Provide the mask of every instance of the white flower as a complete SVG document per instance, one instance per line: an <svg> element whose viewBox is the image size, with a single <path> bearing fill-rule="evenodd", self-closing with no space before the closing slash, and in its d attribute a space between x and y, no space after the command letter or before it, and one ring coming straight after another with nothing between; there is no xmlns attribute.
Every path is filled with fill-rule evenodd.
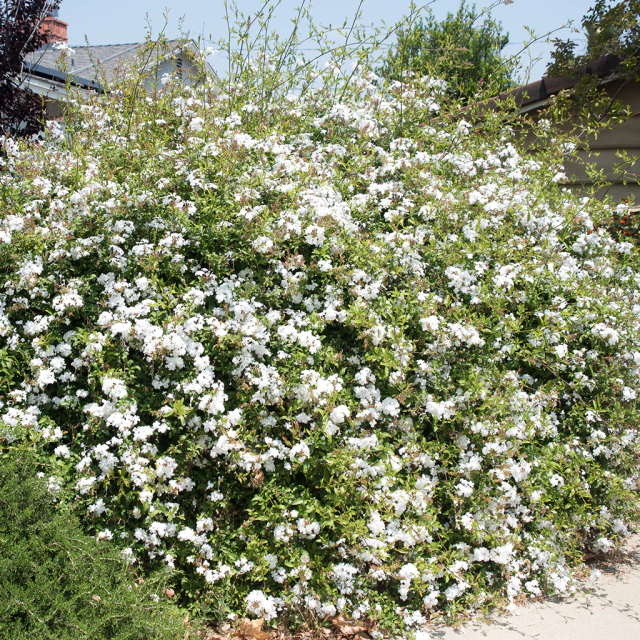
<svg viewBox="0 0 640 640"><path fill-rule="evenodd" d="M307 539L314 539L319 534L320 530L320 524L317 522L311 522L302 518L297 520L296 525L301 537Z"/></svg>
<svg viewBox="0 0 640 640"><path fill-rule="evenodd" d="M560 487L564 486L565 482L564 478L561 475L557 474L553 474L550 478L550 484L555 487Z"/></svg>
<svg viewBox="0 0 640 640"><path fill-rule="evenodd" d="M189 126L190 130L194 132L198 132L202 131L204 122L203 118L199 117L195 117L190 121Z"/></svg>
<svg viewBox="0 0 640 640"><path fill-rule="evenodd" d="M445 597L449 602L459 597L469 588L469 584L465 582L455 582L447 588L444 592Z"/></svg>
<svg viewBox="0 0 640 640"><path fill-rule="evenodd" d="M398 599L397 621L409 635L424 627L426 613L491 604L491 599L571 590L571 570L565 563L567 541L587 530L599 530L592 548L605 551L629 532L632 503L615 497L639 490L640 478L632 466L616 464L632 455L640 436L633 414L640 386L640 272L632 242L620 242L602 222L631 212L546 184L570 149L542 120L533 127L550 130L545 150L521 155L515 129L499 122L479 133L472 122L430 117L445 97L446 82L428 77L381 83L367 68L329 61L326 75L349 84L338 101L321 76L301 94L264 92L264 73L279 86L278 64L267 55L246 59L246 74L236 82L207 81L185 87L170 73L166 89L124 114L121 89L78 107L79 145L68 145L68 127L53 124L37 141L0 139L0 181L6 194L0 227L4 277L0 284L0 351L10 369L0 374L0 444L36 440L49 451L84 508L83 516L98 538L132 545L125 558L179 568L196 591L222 590L252 618L379 618L385 596ZM355 505L320 499L331 488L354 493ZM63 477L41 475L53 501L62 496ZM593 495L591 511L579 508L571 485ZM601 475L611 488L607 494L590 485Z"/></svg>
<svg viewBox="0 0 640 640"><path fill-rule="evenodd" d="M451 401L436 402L432 400L428 400L425 403L425 407L426 411L436 418L439 419L447 419L452 417L455 413L455 404Z"/></svg>
<svg viewBox="0 0 640 640"><path fill-rule="evenodd" d="M279 601L275 598L271 596L266 596L261 590L254 590L249 593L246 599L246 608L248 613L258 618L262 617L267 621L276 617L278 608Z"/></svg>
<svg viewBox="0 0 640 640"><path fill-rule="evenodd" d="M428 608L432 608L436 606L438 602L438 598L441 592L437 589L433 589L428 595L423 598L424 605Z"/></svg>
<svg viewBox="0 0 640 640"><path fill-rule="evenodd" d="M438 329L440 322L438 316L433 315L420 319L420 323L424 331L435 331Z"/></svg>
<svg viewBox="0 0 640 640"><path fill-rule="evenodd" d="M62 482L60 478L54 476L50 476L47 481L47 492L55 494L62 490Z"/></svg>
<svg viewBox="0 0 640 640"><path fill-rule="evenodd" d="M346 563L341 563L334 566L331 575L333 581L341 594L345 594L346 595L351 594L355 586L355 577L358 573L358 570L350 564Z"/></svg>
<svg viewBox="0 0 640 640"><path fill-rule="evenodd" d="M53 384L56 380L55 375L53 371L49 369L42 369L39 373L37 379L37 383L40 388L44 388L48 385Z"/></svg>
<svg viewBox="0 0 640 640"><path fill-rule="evenodd" d="M99 498L94 504L90 505L87 509L88 512L96 516L103 515L106 511L106 507L103 499Z"/></svg>
<svg viewBox="0 0 640 640"><path fill-rule="evenodd" d="M127 389L125 383L119 379L111 377L104 377L102 384L102 391L113 400L121 399L127 397Z"/></svg>
<svg viewBox="0 0 640 640"><path fill-rule="evenodd" d="M274 243L271 239L265 236L261 236L253 241L252 245L254 249L260 253L267 253L274 247Z"/></svg>
<svg viewBox="0 0 640 640"><path fill-rule="evenodd" d="M67 43L62 41L57 41L52 44L52 46L55 50L68 53L68 54L73 56L75 53L74 49L70 48Z"/></svg>
<svg viewBox="0 0 640 640"><path fill-rule="evenodd" d="M206 517L204 518L198 519L196 529L199 534L203 531L212 531L214 527L213 519Z"/></svg>
<svg viewBox="0 0 640 640"><path fill-rule="evenodd" d="M529 581L524 584L525 588L534 596L539 596L543 593L540 588L538 580L534 579Z"/></svg>
<svg viewBox="0 0 640 640"><path fill-rule="evenodd" d="M635 390L634 390L629 387L625 386L622 391L623 400L626 402L637 399L637 394Z"/></svg>
<svg viewBox="0 0 640 640"><path fill-rule="evenodd" d="M54 453L57 457L59 457L67 459L70 457L70 452L69 448L65 445L59 445L59 446L55 448Z"/></svg>
<svg viewBox="0 0 640 640"><path fill-rule="evenodd" d="M492 561L497 563L505 565L509 563L513 555L513 550L514 548L512 543L508 543L504 545L495 548L490 551L490 557Z"/></svg>
<svg viewBox="0 0 640 640"><path fill-rule="evenodd" d="M289 458L293 463L293 461L300 462L304 462L310 455L310 451L308 446L303 440L292 447L289 452Z"/></svg>
<svg viewBox="0 0 640 640"><path fill-rule="evenodd" d="M76 483L76 489L80 495L84 495L88 493L96 482L96 477L90 477L88 478L80 478Z"/></svg>
<svg viewBox="0 0 640 640"><path fill-rule="evenodd" d="M312 245L320 247L324 244L325 238L325 229L317 225L309 225L305 230L305 238L306 242Z"/></svg>
<svg viewBox="0 0 640 640"><path fill-rule="evenodd" d="M65 312L68 308L77 308L83 306L83 298L74 292L70 292L54 297L52 301L52 308L59 313Z"/></svg>
<svg viewBox="0 0 640 640"><path fill-rule="evenodd" d="M474 562L486 562L490 561L491 557L490 551L484 547L474 548L472 558Z"/></svg>
<svg viewBox="0 0 640 640"><path fill-rule="evenodd" d="M618 332L614 329L603 323L598 323L592 328L592 332L606 341L610 345L616 345L619 341L619 336Z"/></svg>
<svg viewBox="0 0 640 640"><path fill-rule="evenodd" d="M124 548L121 552L121 556L124 561L129 565L135 564L136 560L133 550L129 547L126 548Z"/></svg>
<svg viewBox="0 0 640 640"><path fill-rule="evenodd" d="M382 520L378 511L373 511L371 514L371 519L367 526L373 535L379 535L385 531L385 524Z"/></svg>
<svg viewBox="0 0 640 640"><path fill-rule="evenodd" d="M612 550L615 546L613 542L604 536L597 539L593 547L596 552L602 553L606 553Z"/></svg>
<svg viewBox="0 0 640 640"><path fill-rule="evenodd" d="M156 462L156 473L158 478L163 479L168 479L172 477L178 465L176 461L172 458L168 456L160 457Z"/></svg>
<svg viewBox="0 0 640 640"><path fill-rule="evenodd" d="M558 345L554 347L554 350L558 357L562 359L566 357L568 352L568 348L567 345L562 344L564 345Z"/></svg>
<svg viewBox="0 0 640 640"><path fill-rule="evenodd" d="M398 573L398 577L400 581L399 591L400 599L405 600L407 599L411 581L415 579L421 574L414 564L409 563L402 566Z"/></svg>
<svg viewBox="0 0 640 640"><path fill-rule="evenodd" d="M380 410L383 414L388 415L392 417L397 417L400 412L400 405L398 401L394 398L386 397L382 402L380 406Z"/></svg>
<svg viewBox="0 0 640 640"><path fill-rule="evenodd" d="M462 478L456 486L456 491L460 496L465 497L469 497L473 494L475 484L471 481Z"/></svg>
<svg viewBox="0 0 640 640"><path fill-rule="evenodd" d="M339 405L332 410L329 417L332 422L336 424L341 424L350 416L350 412L349 408L345 405Z"/></svg>

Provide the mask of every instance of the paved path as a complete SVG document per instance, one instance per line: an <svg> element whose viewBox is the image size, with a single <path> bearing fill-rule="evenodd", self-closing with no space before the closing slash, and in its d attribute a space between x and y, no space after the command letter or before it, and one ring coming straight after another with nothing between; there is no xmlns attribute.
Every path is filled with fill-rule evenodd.
<svg viewBox="0 0 640 640"><path fill-rule="evenodd" d="M596 565L601 574L597 582L586 582L581 593L570 599L533 603L520 609L512 616L495 618L490 625L473 626L457 632L450 628L430 630L431 638L437 640L640 640L640 536L633 536L626 547L626 552L615 560L602 562Z"/></svg>

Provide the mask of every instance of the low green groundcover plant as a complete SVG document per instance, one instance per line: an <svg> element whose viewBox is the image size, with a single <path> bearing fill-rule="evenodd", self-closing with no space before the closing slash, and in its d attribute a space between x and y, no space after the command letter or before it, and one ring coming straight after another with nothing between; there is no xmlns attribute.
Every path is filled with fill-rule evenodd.
<svg viewBox="0 0 640 640"><path fill-rule="evenodd" d="M135 75L113 89L112 95L80 104L36 142L4 140L0 197L0 427L6 443L35 443L55 466L48 485L70 487L87 527L100 541L147 567L166 566L178 572L180 596L223 618L247 615L296 624L327 619L340 613L385 628L410 629L440 616L483 609L493 602L571 591L573 569L587 550L606 551L627 535L638 510L638 434L640 263L636 249L608 233L611 207L563 188L562 164L573 147L547 120L529 125L536 153L523 151L505 113L489 112L452 120L439 112L443 84L429 79L384 84L365 71L329 67L329 75L298 92L279 91L272 62L254 60L235 82L186 87L167 76L164 87L149 98Z"/></svg>
<svg viewBox="0 0 640 640"><path fill-rule="evenodd" d="M129 640L154 638L183 639L185 631L179 609L168 603L158 576L138 584L117 551L85 535L75 514L55 505L47 481L38 477L33 455L23 451L0 458L0 630L0 637L13 640L114 639Z"/></svg>

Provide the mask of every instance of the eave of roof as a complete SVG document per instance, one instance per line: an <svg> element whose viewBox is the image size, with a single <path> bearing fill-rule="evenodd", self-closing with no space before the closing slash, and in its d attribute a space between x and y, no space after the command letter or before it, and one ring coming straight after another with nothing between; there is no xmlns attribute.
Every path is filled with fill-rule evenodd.
<svg viewBox="0 0 640 640"><path fill-rule="evenodd" d="M105 88L95 80L91 80L77 76L71 73L65 73L55 69L51 69L42 65L25 62L24 69L28 75L34 75L58 82L65 83L68 81L72 84L76 86L101 92L105 92Z"/></svg>
<svg viewBox="0 0 640 640"><path fill-rule="evenodd" d="M618 56L611 54L605 54L577 70L575 76L553 77L548 75L538 80L504 92L492 100L496 102L500 100L514 98L520 113L531 111L546 105L552 97L563 91L573 89L583 76L590 75L599 78L603 85L616 79L615 73L621 61Z"/></svg>

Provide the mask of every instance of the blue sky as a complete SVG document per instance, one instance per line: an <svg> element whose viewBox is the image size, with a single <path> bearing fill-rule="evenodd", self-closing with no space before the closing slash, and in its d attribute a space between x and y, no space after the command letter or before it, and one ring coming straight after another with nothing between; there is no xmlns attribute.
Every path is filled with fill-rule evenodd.
<svg viewBox="0 0 640 640"><path fill-rule="evenodd" d="M137 42L143 40L148 18L154 30L159 30L165 23L164 13L168 9L167 36L178 36L180 19L184 29L193 35L215 40L226 33L223 0L112 0L100 4L83 0L61 0L60 18L69 23L69 45L83 45L86 36L92 45ZM525 26L532 28L538 36L560 27L571 20L578 29L582 17L593 4L593 0L515 0L509 5L501 4L493 9L493 16L502 22L505 31L509 33L511 42L505 51L516 54L522 47L522 42L529 39ZM411 0L364 0L362 23L379 25L383 21L390 25L398 21L408 9ZM325 25L339 26L345 18L352 18L358 5L358 0L316 0L316 5L312 4L312 12L317 21ZM283 0L276 14L275 27L283 34L289 33L294 9L300 0ZM540 55L544 58L532 68L532 78L537 79L544 71L551 46L542 42L531 48L532 57ZM456 12L460 0L435 0L430 6L437 17L444 17L448 11ZM238 0L238 5L247 13L254 12L261 3L254 0ZM566 28L556 35L576 39L581 45L583 36ZM485 7L496 3L489 0L476 0L477 8Z"/></svg>

